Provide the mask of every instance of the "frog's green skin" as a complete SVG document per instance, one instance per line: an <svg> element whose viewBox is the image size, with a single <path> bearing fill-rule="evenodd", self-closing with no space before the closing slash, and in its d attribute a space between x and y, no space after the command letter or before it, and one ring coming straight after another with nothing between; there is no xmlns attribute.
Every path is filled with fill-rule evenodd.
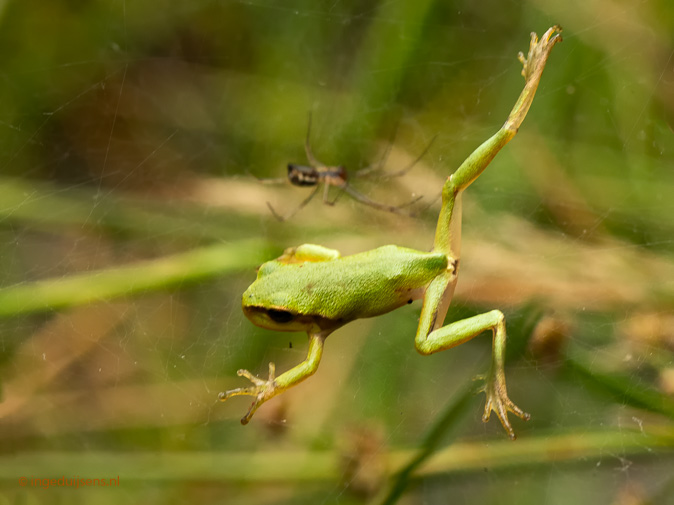
<svg viewBox="0 0 674 505"><path fill-rule="evenodd" d="M269 366L269 379L262 380L244 369L237 373L253 381L253 386L219 393L222 401L237 395L253 395L256 399L242 421L245 425L261 404L310 376L315 372L321 359L325 338L338 328L355 319L371 317L386 313L419 298L424 300L414 345L420 354L430 354L454 347L488 330L493 334L492 364L483 389L487 397L483 420L487 422L493 409L511 439L516 438L506 413L511 412L524 420L530 417L507 397L504 372L504 359L506 336L504 315L497 310L445 325L444 320L456 285L460 252L461 218L461 194L482 172L504 145L514 137L529 109L552 47L561 40L559 27L552 27L539 39L532 33L528 57L518 56L524 67L525 87L502 128L473 152L444 184L442 194L442 205L437 225L433 250L427 253L391 245L341 258L338 251L311 244L307 244L286 250L282 256L261 266L256 280L243 294L242 306L245 314L253 323L264 328L282 331L306 331L310 339L308 355L305 361L276 377L273 362Z"/></svg>
<svg viewBox="0 0 674 505"><path fill-rule="evenodd" d="M260 267L257 280L243 294L243 309L248 318L260 327L284 331L323 331L336 328L356 319L378 316L422 297L426 286L448 268L448 257L441 253L426 253L391 245L354 255L343 257L336 251L309 244L285 252L285 257L292 257L309 247L334 254L335 258L319 261L307 261L299 263L289 263L281 259L268 262Z"/></svg>

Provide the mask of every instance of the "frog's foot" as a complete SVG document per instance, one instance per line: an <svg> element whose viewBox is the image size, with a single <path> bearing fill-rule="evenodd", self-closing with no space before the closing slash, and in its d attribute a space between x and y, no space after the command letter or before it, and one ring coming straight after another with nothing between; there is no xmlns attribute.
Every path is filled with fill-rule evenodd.
<svg viewBox="0 0 674 505"><path fill-rule="evenodd" d="M234 396L248 395L256 397L245 416L241 419L241 423L245 425L249 422L256 410L266 401L273 397L277 394L277 386L275 382L275 367L274 363L269 363L269 376L267 380L260 379L252 374L247 370L242 369L238 370L237 375L248 378L254 385L246 388L239 388L219 393L218 399L223 402Z"/></svg>
<svg viewBox="0 0 674 505"><path fill-rule="evenodd" d="M534 80L538 81L542 72L550 52L554 45L562 40L560 33L562 31L561 27L555 25L544 33L540 40L534 31L531 35L530 47L526 59L521 51L518 55L518 59L523 65L522 74L527 82Z"/></svg>
<svg viewBox="0 0 674 505"><path fill-rule="evenodd" d="M516 436L508 419L508 411L512 413L524 420L530 420L530 415L522 410L511 401L508 396L504 379L501 374L490 374L485 384L481 389L486 395L486 401L484 413L482 418L483 422L487 423L493 410L499 419L511 440L515 440Z"/></svg>

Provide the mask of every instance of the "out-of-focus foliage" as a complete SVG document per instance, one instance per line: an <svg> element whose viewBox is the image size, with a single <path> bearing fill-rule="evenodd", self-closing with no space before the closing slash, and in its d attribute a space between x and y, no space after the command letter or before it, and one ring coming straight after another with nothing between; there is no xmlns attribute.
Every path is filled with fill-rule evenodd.
<svg viewBox="0 0 674 505"><path fill-rule="evenodd" d="M252 1L0 0L0 487L3 503L225 503L229 504L404 503L674 503L674 399L674 5L669 2L551 1ZM442 182L475 147L500 127L523 85L516 53L527 50L531 30L540 33L555 23L564 27L564 42L554 49L531 111L520 132L465 195L462 273L449 318L456 319L499 307L506 313L509 333L508 385L511 398L533 415L529 423L514 421L519 440L511 444L496 421L480 422L482 396L470 396L473 377L486 371L490 351L488 335L431 358L417 355L412 344L419 311L418 303L377 319L352 323L330 337L317 375L264 406L246 428L237 422L249 404L244 398L217 403L218 391L246 385L237 368L264 373L270 360L282 371L305 359L306 336L255 329L240 313L240 297L259 263L289 246L311 241L352 253L388 243L430 249ZM315 200L288 222L275 221L266 202L285 214L307 197L306 189L260 184L256 178L283 177L288 162L306 163L303 144L311 111L313 151L321 161L354 170L377 162L390 147L385 169L405 168L437 134L431 150L404 178L353 180L353 187L378 201L397 204L422 196L415 219L379 212L340 195L333 207ZM43 488L35 478L120 478L119 487Z"/></svg>

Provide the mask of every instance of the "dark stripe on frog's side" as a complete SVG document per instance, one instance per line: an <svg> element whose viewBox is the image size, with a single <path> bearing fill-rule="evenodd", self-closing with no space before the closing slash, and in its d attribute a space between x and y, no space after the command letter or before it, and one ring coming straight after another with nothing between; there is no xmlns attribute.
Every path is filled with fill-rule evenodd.
<svg viewBox="0 0 674 505"><path fill-rule="evenodd" d="M244 312L249 318L255 313L265 315L276 324L278 330L283 330L284 324L288 327L287 331L304 331L308 327L314 325L322 331L329 330L335 330L350 321L339 319L330 319L314 315L303 315L280 309L249 306L244 308ZM255 323L255 318L250 319Z"/></svg>

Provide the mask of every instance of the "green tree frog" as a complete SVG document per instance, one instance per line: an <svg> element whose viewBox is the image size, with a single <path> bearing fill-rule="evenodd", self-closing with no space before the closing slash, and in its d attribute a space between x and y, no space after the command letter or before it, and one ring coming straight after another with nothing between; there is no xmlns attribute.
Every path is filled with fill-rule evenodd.
<svg viewBox="0 0 674 505"><path fill-rule="evenodd" d="M342 257L338 251L311 244L287 249L281 257L263 264L258 271L257 278L243 294L242 307L245 314L254 324L267 329L282 331L306 331L309 338L308 354L305 361L276 377L274 364L270 362L268 379L258 378L246 370L239 370L238 375L248 378L254 385L219 393L221 402L238 395L254 396L254 401L241 422L245 425L262 404L315 373L320 362L326 337L339 328L353 320L378 316L421 298L423 302L415 343L418 353L426 355L452 348L490 330L493 336L491 366L483 387L486 397L483 421L487 422L493 410L511 439L516 438L508 417L508 411L525 420L530 416L509 399L505 385L504 358L506 339L505 317L501 311L496 310L445 325L444 320L456 285L459 266L461 225L461 194L483 171L495 156L516 134L529 109L552 47L561 40L560 28L556 26L546 31L540 40L533 32L527 57L520 53L525 86L505 123L499 131L477 148L445 182L442 191L442 202L432 252L426 252L390 245L361 253Z"/></svg>

